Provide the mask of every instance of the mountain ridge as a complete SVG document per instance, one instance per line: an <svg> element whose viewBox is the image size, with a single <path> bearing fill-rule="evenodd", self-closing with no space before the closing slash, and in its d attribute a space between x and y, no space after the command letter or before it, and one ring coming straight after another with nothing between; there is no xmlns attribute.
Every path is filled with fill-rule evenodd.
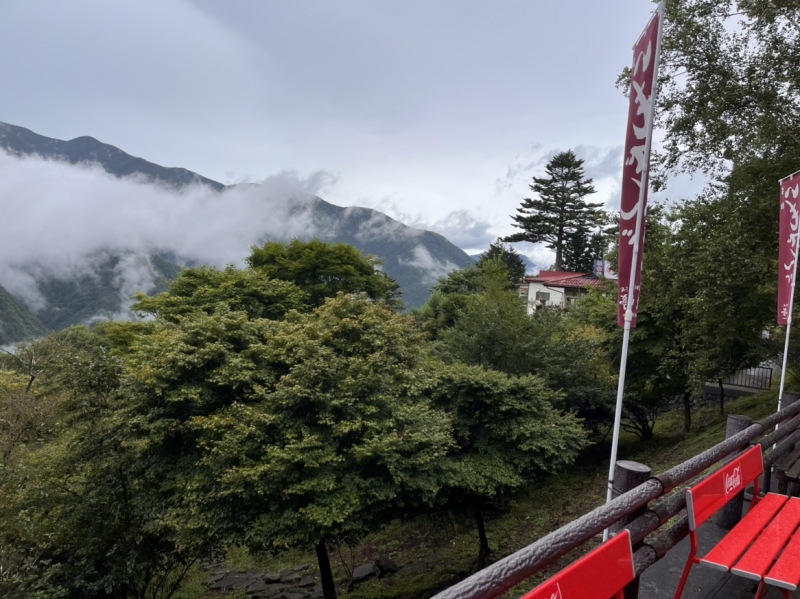
<svg viewBox="0 0 800 599"><path fill-rule="evenodd" d="M403 301L408 309L425 304L435 281L451 270L468 266L472 262L466 253L438 233L410 227L377 210L361 207L340 207L313 195L296 199L291 214L303 213L312 227L306 239L315 237L324 241L348 243L383 260L382 269L400 283ZM25 128L0 122L0 148L19 158L35 156L75 164L98 164L109 174L119 178L136 177L141 181L178 191L190 185L205 185L224 198L224 191L238 186L228 186L183 168L165 167L128 154L116 147L85 136L66 141L45 137ZM124 311L126 287L118 275L120 259L135 260L123 251L93 262L95 270L90 276L69 280L58 277L57 273L37 280L38 289L46 304L45 308L30 310L31 335L42 330L35 322L52 329L114 316L114 303L119 299L120 310ZM180 270L177 257L164 252L138 256L137 260L149 268L150 288L135 290L150 293L164 290L169 273ZM262 241L287 241L265 232ZM4 311L0 305L0 331L4 325ZM15 307L15 322L21 320ZM194 264L199 262L188 260L183 263ZM24 305L15 299L15 306Z"/></svg>

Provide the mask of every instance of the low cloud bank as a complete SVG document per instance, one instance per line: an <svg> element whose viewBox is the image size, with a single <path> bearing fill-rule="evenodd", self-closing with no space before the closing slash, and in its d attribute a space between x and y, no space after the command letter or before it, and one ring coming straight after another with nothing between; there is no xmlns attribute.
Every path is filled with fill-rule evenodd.
<svg viewBox="0 0 800 599"><path fill-rule="evenodd" d="M116 268L115 281L122 295L129 297L130 293L153 286L152 266L147 257L152 252L167 252L184 260L221 266L231 263L241 264L251 245L270 239L314 236L309 210L297 209L314 194L336 180L331 174L321 171L304 178L289 170L255 184L237 185L218 193L202 185L193 186L177 192L147 183L140 178L117 179L95 165L74 166L38 158L19 159L0 152L0 195L3 199L3 217L0 221L0 284L35 310L44 307L36 282L44 277L71 279L94 274L99 262L116 252L124 254Z"/></svg>

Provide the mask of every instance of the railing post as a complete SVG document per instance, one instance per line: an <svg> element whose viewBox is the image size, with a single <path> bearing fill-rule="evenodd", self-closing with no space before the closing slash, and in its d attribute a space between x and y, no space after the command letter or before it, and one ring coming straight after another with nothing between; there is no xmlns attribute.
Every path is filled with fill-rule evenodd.
<svg viewBox="0 0 800 599"><path fill-rule="evenodd" d="M800 399L800 393L790 392L784 392L781 402L783 408L790 406ZM768 469L770 475L767 481L767 476L765 472L765 484L763 485L764 493L768 493L771 488L773 464ZM784 474L780 473L776 475L779 483L779 493L783 489L787 490L784 484L786 480ZM775 428L779 428L786 423L781 423Z"/></svg>
<svg viewBox="0 0 800 599"><path fill-rule="evenodd" d="M616 497L642 484L651 478L651 468L641 463L625 460L618 460L615 467L613 497ZM614 533L621 530L646 510L646 505L630 513L610 527L610 532ZM640 577L636 577L624 590L624 599L638 599ZM641 543L632 546L634 552L638 549Z"/></svg>
<svg viewBox="0 0 800 599"><path fill-rule="evenodd" d="M717 514L715 518L716 523L725 530L730 530L741 520L742 516L744 497L744 492L742 491L726 504ZM726 438L729 438L748 428L754 423L750 417L739 415L728 415L727 419Z"/></svg>

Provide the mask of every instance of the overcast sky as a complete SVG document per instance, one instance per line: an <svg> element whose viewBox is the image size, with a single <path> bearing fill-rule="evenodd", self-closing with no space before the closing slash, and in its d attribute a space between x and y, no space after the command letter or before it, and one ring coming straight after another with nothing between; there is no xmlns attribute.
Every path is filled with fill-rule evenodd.
<svg viewBox="0 0 800 599"><path fill-rule="evenodd" d="M587 161L587 173L595 178L599 199L617 208L627 101L614 85L617 74L631 61L631 48L654 8L648 0L327 0L138 0L132 3L103 0L0 0L0 87L4 92L0 120L65 140L87 134L161 165L185 167L221 182L258 181L289 169L304 177L323 171L317 194L336 204L375 207L411 225L439 231L465 250L483 250L495 237L512 232L510 216L528 191L528 183L555 151L571 149ZM541 252L519 248L546 261Z"/></svg>

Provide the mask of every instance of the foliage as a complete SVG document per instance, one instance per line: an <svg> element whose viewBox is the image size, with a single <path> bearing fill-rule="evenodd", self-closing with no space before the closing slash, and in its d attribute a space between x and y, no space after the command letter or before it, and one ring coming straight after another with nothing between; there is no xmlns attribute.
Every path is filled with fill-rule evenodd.
<svg viewBox="0 0 800 599"><path fill-rule="evenodd" d="M525 241L535 243L543 242L556 253L554 269L558 271L562 270L564 247L568 236L580 230L587 230L599 224L601 203L591 203L584 201L585 197L595 192L591 179L585 178L583 170L583 160L577 158L572 151L557 153L546 165L547 178L533 177L534 182L529 188L540 197L536 199L525 198L517 210L518 214L512 217L514 227L521 229L520 232L505 237L503 241L512 242Z"/></svg>
<svg viewBox="0 0 800 599"><path fill-rule="evenodd" d="M521 283L524 278L526 273L526 268L525 263L522 258L513 247L505 246L499 238L496 242L492 243L487 251L481 255L476 266L480 270L494 260L500 260L505 267L511 284Z"/></svg>
<svg viewBox="0 0 800 599"><path fill-rule="evenodd" d="M498 243L492 244L490 251L493 256L483 255L476 265L462 270L454 270L439 279L437 284L432 288L431 296L425 306L413 312L424 329L435 340L442 331L455 325L461 312L467 304L471 295L480 294L486 291L486 281L490 279L495 280L500 287L507 290L515 289L520 271L524 274L524 263L518 254L512 249L507 248Z"/></svg>
<svg viewBox="0 0 800 599"><path fill-rule="evenodd" d="M16 449L16 457L0 470L0 561L4 565L0 585L6 596L21 597L125 596L140 599L167 599L177 588L186 569L194 562L199 548L177 547L175 531L164 522L165 507L149 477L151 462L135 460L124 443L125 420L120 418L120 405L125 403L117 394L120 365L101 340L84 327L76 327L20 348L12 361L20 372L4 378L17 381L9 387L17 394L13 407L33 405L35 433ZM0 433L4 445L14 438L4 429Z"/></svg>
<svg viewBox="0 0 800 599"><path fill-rule="evenodd" d="M449 420L416 392L426 355L424 338L413 331L413 321L366 297L340 294L309 314L291 312L283 322L249 319L246 314L223 309L210 316L199 312L172 322L158 322L156 331L140 340L129 360L130 420L137 422L139 452L155 456L171 473L169 485L175 493L175 477L183 480L174 517L191 537L243 541L252 546L277 552L293 547L310 548L337 538L357 538L385 521L390 512L432 502L438 492L445 455L451 443Z"/></svg>
<svg viewBox="0 0 800 599"><path fill-rule="evenodd" d="M189 315L199 310L209 314L214 312L222 303L231 310L245 312L251 318L281 319L291 309L304 310L307 306L307 294L291 282L273 278L260 269L239 269L232 265L223 270L207 266L196 268L184 269L172 283L167 291L154 297L138 294L132 309L140 313L155 316L174 322L180 317Z"/></svg>
<svg viewBox="0 0 800 599"><path fill-rule="evenodd" d="M477 366L454 365L437 368L426 383L426 391L435 405L452 416L457 449L450 454L452 473L444 495L451 507L460 507L476 517L481 538L478 565L483 567L489 548L483 525L482 512L489 503L499 500L536 476L556 471L572 463L581 449L586 445L586 432L574 414L562 414L551 405L558 401L559 394L550 390L542 379L534 376L511 376Z"/></svg>
<svg viewBox="0 0 800 599"><path fill-rule="evenodd" d="M717 176L730 172L730 167L756 160L792 158L795 165L800 149L800 139L796 134L800 112L798 29L800 22L800 7L794 2L774 2L767 0L676 0L669 3L662 54L661 87L658 102L658 125L666 131L663 153L660 158L662 184L667 173L676 168L705 172ZM792 173L795 168L783 172L782 176Z"/></svg>
<svg viewBox="0 0 800 599"><path fill-rule="evenodd" d="M273 279L292 282L308 294L309 301L312 306L321 306L327 297L335 297L337 293L366 293L372 300L383 300L399 308L399 285L378 268L382 261L372 256L365 257L354 247L343 243L329 244L316 239L307 242L296 239L288 243L268 242L260 247L253 247L247 262L254 269Z"/></svg>

